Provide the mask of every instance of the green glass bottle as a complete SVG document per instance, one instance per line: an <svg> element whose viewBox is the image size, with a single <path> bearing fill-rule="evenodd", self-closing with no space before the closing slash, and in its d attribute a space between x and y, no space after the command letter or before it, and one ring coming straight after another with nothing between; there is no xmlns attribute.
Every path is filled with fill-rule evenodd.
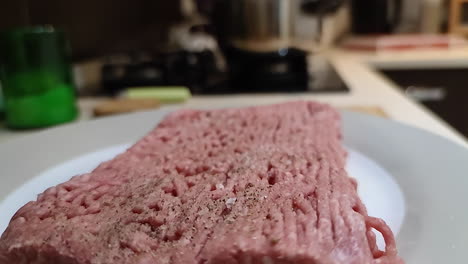
<svg viewBox="0 0 468 264"><path fill-rule="evenodd" d="M3 94L2 90L1 81L0 82L0 119L2 119L3 115L4 108L3 99Z"/></svg>
<svg viewBox="0 0 468 264"><path fill-rule="evenodd" d="M69 47L63 31L57 30L50 26L17 29L4 32L0 35L0 78L3 88L6 123L9 127L20 129L44 127L74 120L77 116L76 99L69 57Z"/></svg>

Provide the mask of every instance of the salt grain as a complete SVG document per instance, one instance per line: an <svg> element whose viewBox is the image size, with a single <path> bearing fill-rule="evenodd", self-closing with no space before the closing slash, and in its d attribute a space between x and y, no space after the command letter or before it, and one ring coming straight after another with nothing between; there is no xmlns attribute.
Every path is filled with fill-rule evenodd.
<svg viewBox="0 0 468 264"><path fill-rule="evenodd" d="M234 205L237 200L237 198L229 198L228 200L227 198L226 204L225 202L227 208L229 209Z"/></svg>

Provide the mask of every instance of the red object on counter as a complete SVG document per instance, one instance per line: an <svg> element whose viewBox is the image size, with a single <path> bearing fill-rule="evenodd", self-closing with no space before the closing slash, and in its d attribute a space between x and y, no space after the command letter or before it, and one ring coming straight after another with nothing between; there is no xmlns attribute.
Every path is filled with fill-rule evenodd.
<svg viewBox="0 0 468 264"><path fill-rule="evenodd" d="M450 48L463 46L467 45L467 41L460 37L448 35L432 34L405 34L403 35L378 35L359 37L355 36L345 39L342 44L343 48L351 50L377 51L382 50L404 50L426 48L442 48L446 49Z"/></svg>

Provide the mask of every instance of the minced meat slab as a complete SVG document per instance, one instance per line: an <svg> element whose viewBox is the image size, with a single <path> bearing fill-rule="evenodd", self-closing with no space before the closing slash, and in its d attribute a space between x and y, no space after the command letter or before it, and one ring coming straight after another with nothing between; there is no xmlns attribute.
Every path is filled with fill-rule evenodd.
<svg viewBox="0 0 468 264"><path fill-rule="evenodd" d="M280 264L385 263L403 263L397 255L393 234L382 220L369 217L356 192L357 183L345 172L346 153L341 144L340 114L329 106L313 102L292 102L277 105L221 110L182 110L170 114L151 132L124 153L98 167L90 173L74 177L69 181L49 189L21 208L15 215L0 240L0 264L18 263L97 264L111 263L160 264L235 264L239 263ZM377 249L374 230L382 232L386 243L385 252Z"/></svg>

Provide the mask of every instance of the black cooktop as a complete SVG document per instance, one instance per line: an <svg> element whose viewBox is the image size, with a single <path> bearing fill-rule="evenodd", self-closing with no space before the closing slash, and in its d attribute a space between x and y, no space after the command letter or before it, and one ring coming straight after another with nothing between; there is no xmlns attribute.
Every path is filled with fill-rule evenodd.
<svg viewBox="0 0 468 264"><path fill-rule="evenodd" d="M220 69L215 55L210 51L198 52L182 52L168 53L149 56L134 56L126 55L124 61L121 56L116 59L109 58L102 69L103 93L108 94L117 94L122 90L128 87L145 86L188 86L193 94L228 94L251 93L346 93L350 91L334 68L322 54L310 55L297 50L287 49L289 50L281 50L276 53L258 54L247 53L243 51L226 52L226 62L227 66L225 70Z"/></svg>
<svg viewBox="0 0 468 264"><path fill-rule="evenodd" d="M254 73L236 76L242 81L232 82L228 76L225 81L221 82L217 85L200 90L191 91L195 94L229 94L252 93L302 93L306 92L313 93L347 93L350 91L348 87L332 65L328 61L323 55L316 55L314 56L309 56L305 59L304 70L304 74L300 74L301 68L296 66L293 71L286 74L271 76L263 78L256 78L258 74L262 74L265 70L263 72L247 67L247 72L252 71L257 71ZM279 62L268 64L268 69L280 69L291 68L290 65ZM254 65L261 68L264 65Z"/></svg>

